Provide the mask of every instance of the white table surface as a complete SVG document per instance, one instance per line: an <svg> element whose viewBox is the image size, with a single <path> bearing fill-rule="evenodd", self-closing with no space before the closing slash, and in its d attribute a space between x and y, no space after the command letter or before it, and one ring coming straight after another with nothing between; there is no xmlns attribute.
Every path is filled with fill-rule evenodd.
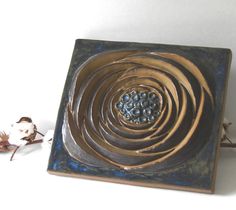
<svg viewBox="0 0 236 210"><path fill-rule="evenodd" d="M62 92L74 45L75 39L80 38L174 44L232 48L233 54L236 50L236 0L199 0L195 1L181 0L129 0L125 1L109 0L94 1L90 0L65 1L47 0L34 1L28 0L0 0L0 130L5 130L22 116L31 116L41 132L45 133L49 129L54 128L56 118ZM49 175L46 171L50 147L46 142L41 145L34 145L22 154L18 153L13 162L9 162L10 154L0 154L0 209L22 209L26 210L31 209L120 209L167 209L209 209L236 209L236 150L230 149L222 149L216 180L216 194L210 195L169 190L147 188L55 176ZM236 78L236 62L233 58L228 90L225 115L233 124L230 135L234 141L236 135L236 121L235 100Z"/></svg>

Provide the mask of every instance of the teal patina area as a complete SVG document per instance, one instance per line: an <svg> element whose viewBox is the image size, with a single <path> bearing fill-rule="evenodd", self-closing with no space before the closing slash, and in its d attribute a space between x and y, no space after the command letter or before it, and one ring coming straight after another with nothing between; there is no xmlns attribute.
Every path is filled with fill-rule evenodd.
<svg viewBox="0 0 236 210"><path fill-rule="evenodd" d="M119 111L125 120L129 121L129 122L138 124L143 123L150 123L157 119L157 118L160 113L160 104L159 97L154 93L150 91L139 91L133 90L122 95L116 105L117 110Z"/></svg>

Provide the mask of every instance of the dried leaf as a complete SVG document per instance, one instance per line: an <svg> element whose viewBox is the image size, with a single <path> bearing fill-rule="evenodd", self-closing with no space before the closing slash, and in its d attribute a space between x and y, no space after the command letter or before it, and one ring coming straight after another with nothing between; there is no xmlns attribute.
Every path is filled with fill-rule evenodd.
<svg viewBox="0 0 236 210"><path fill-rule="evenodd" d="M8 136L5 132L0 132L0 142L6 142L7 141L8 143L9 138L9 134Z"/></svg>
<svg viewBox="0 0 236 210"><path fill-rule="evenodd" d="M0 132L0 152L6 152L10 150L8 147L10 146L9 141L8 142L9 138L9 134L8 136L5 132Z"/></svg>

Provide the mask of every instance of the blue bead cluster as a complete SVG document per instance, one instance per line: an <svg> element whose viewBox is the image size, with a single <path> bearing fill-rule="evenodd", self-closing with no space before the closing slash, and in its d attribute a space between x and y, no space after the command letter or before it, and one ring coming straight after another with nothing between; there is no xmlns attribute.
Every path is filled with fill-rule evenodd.
<svg viewBox="0 0 236 210"><path fill-rule="evenodd" d="M148 123L153 122L157 118L160 113L160 102L159 98L154 92L148 91L138 91L132 90L134 91L128 92L126 93L121 96L119 101L116 103L116 107L123 116L125 120L129 121L129 122L138 124L143 123Z"/></svg>

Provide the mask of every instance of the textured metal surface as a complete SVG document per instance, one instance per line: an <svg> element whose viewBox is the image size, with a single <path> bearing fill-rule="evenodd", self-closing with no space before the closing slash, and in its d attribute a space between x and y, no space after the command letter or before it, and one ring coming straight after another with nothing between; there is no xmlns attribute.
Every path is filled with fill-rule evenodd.
<svg viewBox="0 0 236 210"><path fill-rule="evenodd" d="M83 40L78 40L75 49L60 109L54 144L49 164L49 170L64 172L74 171L75 173L114 178L118 177L132 181L144 182L150 180L157 183L190 187L202 189L211 189L212 187L218 138L222 116L222 111L224 91L226 85L227 71L230 59L229 51L222 49L201 48L131 43L123 43Z"/></svg>
<svg viewBox="0 0 236 210"><path fill-rule="evenodd" d="M176 154L180 150L184 149L185 145L189 142L199 126L200 119L204 111L204 107L208 100L211 105L207 106L208 112L204 114L211 116L214 105L212 93L204 77L198 67L189 60L179 55L171 53L163 53L144 51L109 51L105 53L98 54L84 63L76 75L76 77L73 87L70 91L71 96L65 113L64 132L64 142L69 153L78 160L85 159L80 155L82 150L91 156L91 160L82 160L88 164L103 167L94 158L111 165L126 169L132 169L145 167L157 164ZM159 111L160 115L158 119L154 118L147 123L132 123L123 118L123 115L116 111L117 103L123 96L122 102L134 103L135 98L139 101L139 95L134 91L149 92L153 92L154 96L158 96L160 103ZM174 65L171 61L175 62L179 65ZM148 112L152 109L143 109ZM180 162L183 157L178 157ZM194 152L195 148L189 148ZM188 76L183 73L188 72ZM190 78L195 82L190 82ZM136 108L135 111L140 110Z"/></svg>

